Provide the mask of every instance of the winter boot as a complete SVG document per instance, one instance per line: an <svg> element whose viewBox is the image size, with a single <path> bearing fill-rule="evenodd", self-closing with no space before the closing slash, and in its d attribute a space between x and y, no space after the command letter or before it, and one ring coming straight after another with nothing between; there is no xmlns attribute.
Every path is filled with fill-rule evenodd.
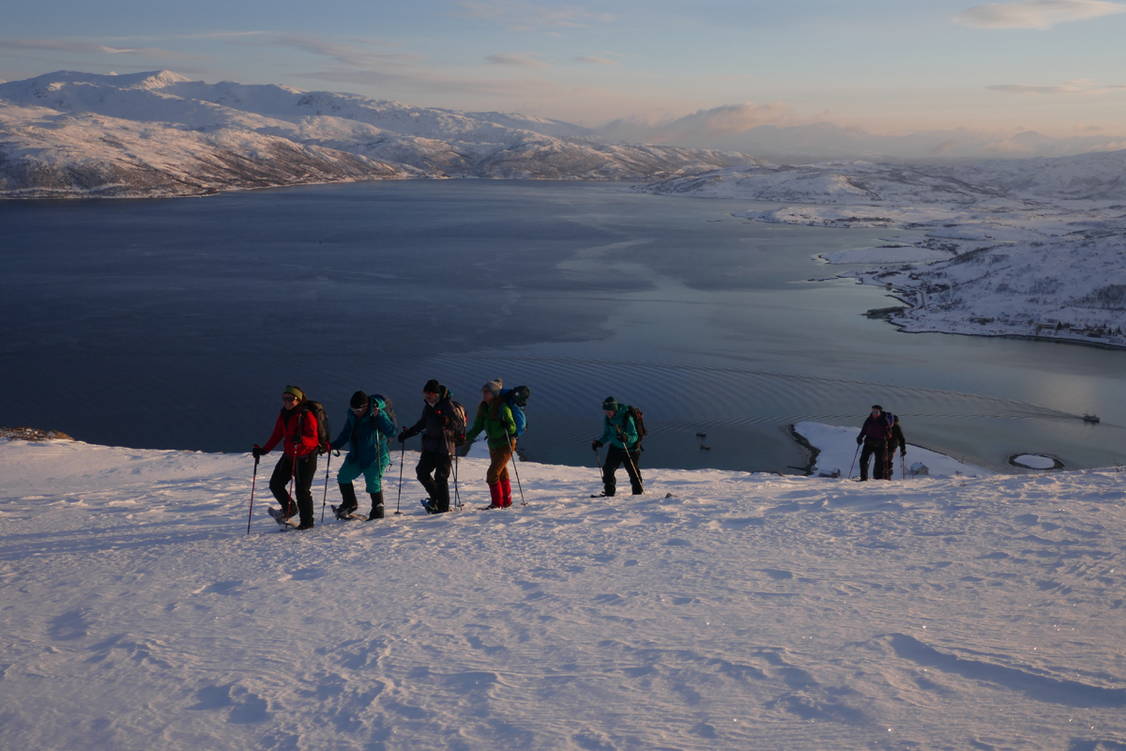
<svg viewBox="0 0 1126 751"><path fill-rule="evenodd" d="M501 500L501 506L507 508L512 506L512 491L511 482L508 477L504 477L499 484Z"/></svg>
<svg viewBox="0 0 1126 751"><path fill-rule="evenodd" d="M371 510L368 517L368 520L384 519L384 501L382 491L369 493L371 500Z"/></svg>
<svg viewBox="0 0 1126 751"><path fill-rule="evenodd" d="M503 500L502 491L500 483L490 483L488 484L491 502L487 509L497 509L503 507Z"/></svg>
<svg viewBox="0 0 1126 751"><path fill-rule="evenodd" d="M351 515L358 507L355 491L352 483L340 483L339 488L342 499L342 503L336 510L336 516L340 519L344 519Z"/></svg>

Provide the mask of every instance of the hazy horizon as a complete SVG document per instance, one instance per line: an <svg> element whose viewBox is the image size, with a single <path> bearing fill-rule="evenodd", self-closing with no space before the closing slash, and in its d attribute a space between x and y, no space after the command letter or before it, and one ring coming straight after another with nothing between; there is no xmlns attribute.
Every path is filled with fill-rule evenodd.
<svg viewBox="0 0 1126 751"><path fill-rule="evenodd" d="M234 6L207 0L187 6L165 4L154 14L152 3L115 2L114 12L68 0L8 10L0 47L0 80L18 80L61 69L103 73L171 69L199 80L281 84L308 90L344 91L416 105L475 111L496 110L559 119L595 128L611 139L777 153L910 156L1050 155L1126 147L1126 82L1117 77L1126 59L1119 42L1126 29L1126 3L1103 0L1024 0L976 5L970 0L938 0L920 7L882 0L859 0L844 7L822 0L782 7L774 3L706 0L687 8L668 2L557 3L522 0L422 0L407 7L379 8L354 0L319 5L254 0Z"/></svg>

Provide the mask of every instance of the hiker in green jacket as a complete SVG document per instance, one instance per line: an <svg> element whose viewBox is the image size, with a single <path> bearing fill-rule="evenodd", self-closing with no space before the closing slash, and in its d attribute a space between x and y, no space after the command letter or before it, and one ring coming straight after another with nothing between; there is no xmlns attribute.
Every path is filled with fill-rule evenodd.
<svg viewBox="0 0 1126 751"><path fill-rule="evenodd" d="M511 507L512 503L512 489L509 477L508 466L516 447L516 425L510 407L500 398L503 382L500 378L487 382L482 388L482 400L478 407L475 419L467 434L467 444L471 444L483 430L486 434L490 460L486 476L491 498L490 509Z"/></svg>
<svg viewBox="0 0 1126 751"><path fill-rule="evenodd" d="M621 404L613 397L606 397L602 406L605 417L603 435L592 443L592 450L597 451L602 445L610 444L603 468L604 497L614 496L616 491L615 472L624 462L631 484L632 492L635 496L644 492L639 466L641 450L639 433L632 413L628 406Z"/></svg>

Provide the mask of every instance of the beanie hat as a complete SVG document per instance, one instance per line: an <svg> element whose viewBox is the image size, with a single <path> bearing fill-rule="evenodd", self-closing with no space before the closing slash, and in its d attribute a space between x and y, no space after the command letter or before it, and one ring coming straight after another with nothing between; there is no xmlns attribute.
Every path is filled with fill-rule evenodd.
<svg viewBox="0 0 1126 751"><path fill-rule="evenodd" d="M305 401L305 395L302 389L296 386L291 385L287 385L283 391L283 394L291 394L299 401Z"/></svg>
<svg viewBox="0 0 1126 751"><path fill-rule="evenodd" d="M610 396L603 401L602 405L602 409L608 411L610 410L617 411L619 405L617 401L614 397Z"/></svg>
<svg viewBox="0 0 1126 751"><path fill-rule="evenodd" d="M489 391L495 396L499 394L503 388L503 381L500 377L487 382L482 386L482 391Z"/></svg>
<svg viewBox="0 0 1126 751"><path fill-rule="evenodd" d="M364 391L356 391L351 398L350 404L351 408L355 409L367 406L369 402L369 397Z"/></svg>
<svg viewBox="0 0 1126 751"><path fill-rule="evenodd" d="M429 379L423 387L423 391L429 393L441 393L441 384L435 379Z"/></svg>
<svg viewBox="0 0 1126 751"><path fill-rule="evenodd" d="M874 410L878 410L883 411L883 409L881 405L875 404L876 405L872 405L871 409Z"/></svg>

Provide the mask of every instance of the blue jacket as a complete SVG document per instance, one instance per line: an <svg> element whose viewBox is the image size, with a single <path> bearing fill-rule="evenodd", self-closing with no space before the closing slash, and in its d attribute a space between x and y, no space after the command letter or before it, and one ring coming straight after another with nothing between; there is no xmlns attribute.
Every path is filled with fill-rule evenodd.
<svg viewBox="0 0 1126 751"><path fill-rule="evenodd" d="M362 469L366 469L378 459L381 473L390 465L390 448L389 439L395 435L395 425L386 413L385 404L382 400L371 397L367 411L358 417L350 409L347 414L346 422L337 438L330 443L334 449L342 448L345 444L349 444L349 453L345 461L355 463Z"/></svg>
<svg viewBox="0 0 1126 751"><path fill-rule="evenodd" d="M639 439L635 423L626 405L619 404L618 408L614 416L604 418L604 430L599 442L630 450L636 449ZM624 443L619 437L619 432L626 438Z"/></svg>

